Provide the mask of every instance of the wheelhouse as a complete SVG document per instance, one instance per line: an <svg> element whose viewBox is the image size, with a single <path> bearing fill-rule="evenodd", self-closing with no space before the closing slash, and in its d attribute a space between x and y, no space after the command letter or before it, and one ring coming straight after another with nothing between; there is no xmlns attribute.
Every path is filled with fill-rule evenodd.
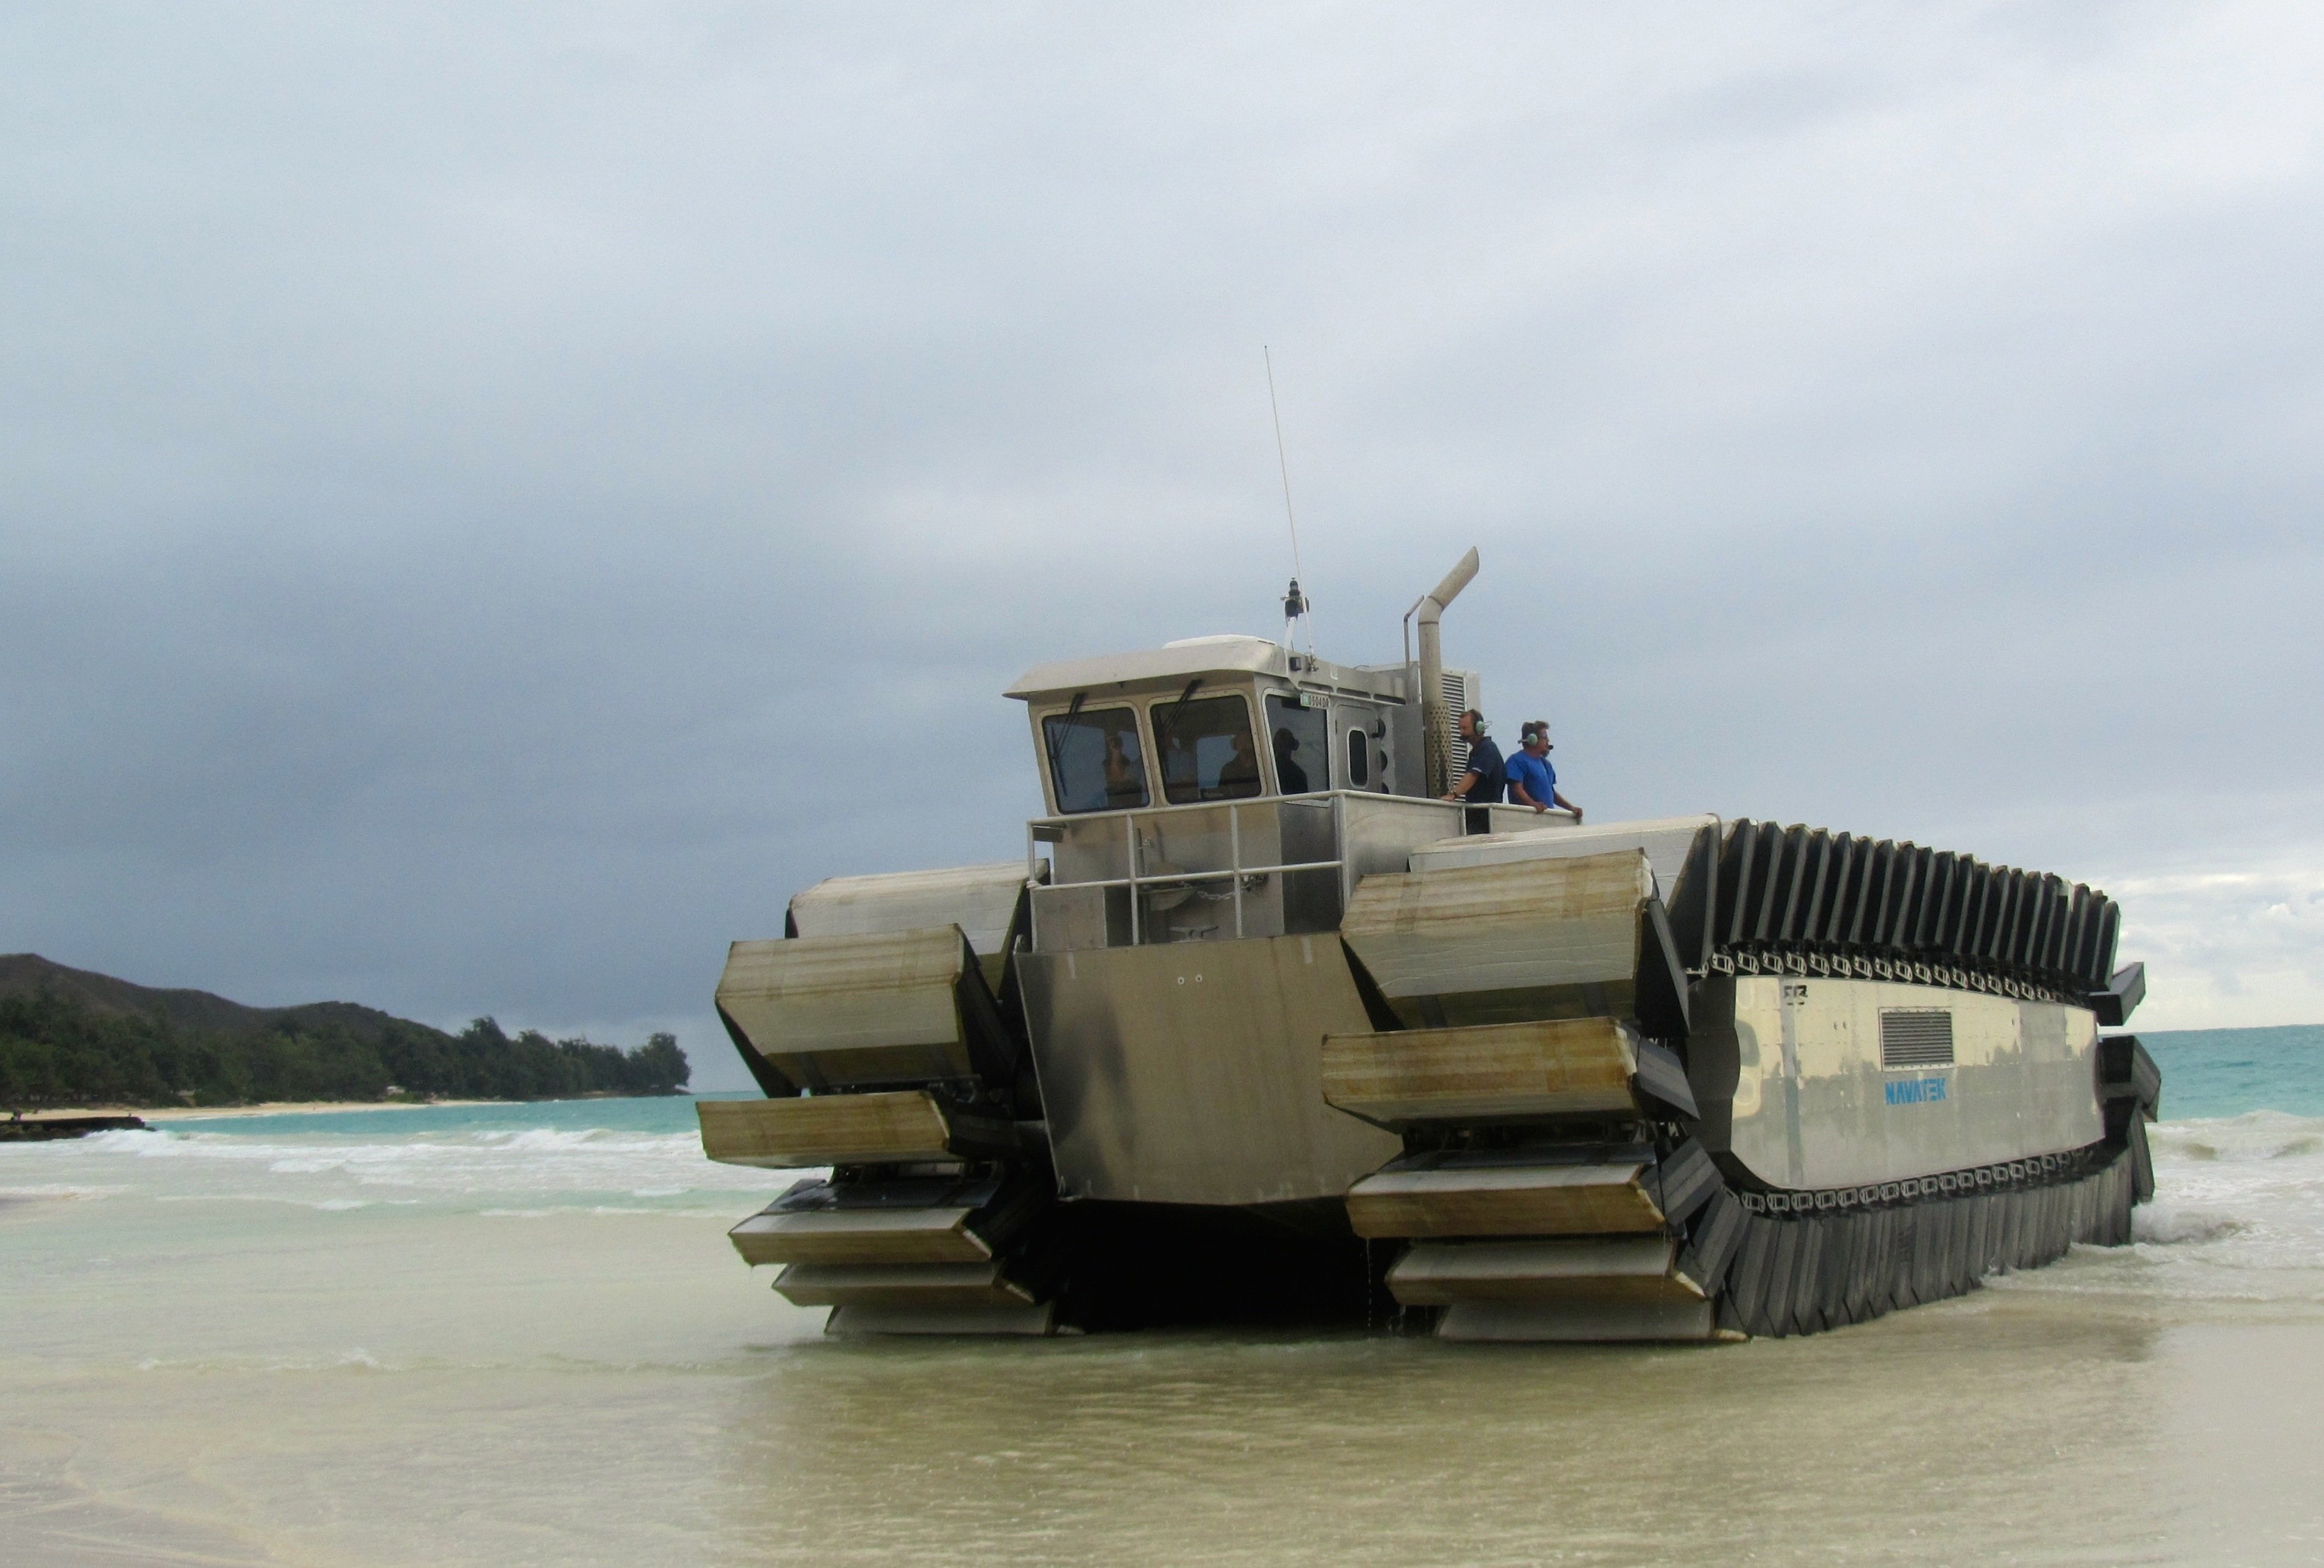
<svg viewBox="0 0 2324 1568"><path fill-rule="evenodd" d="M1395 793L1409 676L1404 669L1343 667L1301 656L1262 638L1218 637L1172 643L1162 650L1040 667L1028 673L1007 694L1027 701L1046 804L1054 816L1316 794L1335 789Z"/></svg>
<svg viewBox="0 0 2324 1568"><path fill-rule="evenodd" d="M1333 931L1357 877L1402 858L1411 845L1465 832L1464 812L1424 795L1421 727L1414 666L1339 666L1252 636L1192 639L1154 650L1035 668L1006 694L1026 702L1047 816L1028 825L1028 873L1033 881L1033 946L1041 952ZM1445 698L1462 706L1476 701L1473 673L1446 672ZM1492 812L1498 828L1536 826L1531 813Z"/></svg>

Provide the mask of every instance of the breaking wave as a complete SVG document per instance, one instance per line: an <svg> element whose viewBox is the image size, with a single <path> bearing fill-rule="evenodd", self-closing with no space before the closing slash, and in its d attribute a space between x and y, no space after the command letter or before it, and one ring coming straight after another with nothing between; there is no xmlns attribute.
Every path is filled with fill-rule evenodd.
<svg viewBox="0 0 2324 1568"><path fill-rule="evenodd" d="M739 1219L803 1174L714 1165L704 1158L695 1131L601 1125L523 1125L526 1113L580 1120L585 1109L511 1108L495 1125L466 1124L421 1110L399 1121L308 1133L285 1116L255 1129L218 1122L101 1134L75 1142L0 1147L0 1200L95 1199L222 1204L279 1204L304 1208L335 1223L381 1224L433 1212L500 1225L589 1215L616 1225L644 1219ZM2151 1129L2158 1193L2135 1216L2131 1247L2080 1250L2061 1264L2008 1279L2010 1287L2117 1293L2176 1299L2324 1304L2324 1119L2256 1110L2238 1116L2166 1121Z"/></svg>
<svg viewBox="0 0 2324 1568"><path fill-rule="evenodd" d="M2160 1122L2149 1130L2156 1177L2156 1195L2134 1214L2133 1245L2123 1249L2080 1248L2063 1263L2009 1278L2010 1287L2039 1290L2106 1290L2174 1299L2324 1305L2324 1120L2258 1110L2236 1117Z"/></svg>
<svg viewBox="0 0 2324 1568"><path fill-rule="evenodd" d="M611 1213L715 1209L726 1213L746 1194L760 1200L788 1183L783 1174L717 1165L704 1158L695 1132L645 1132L601 1127L488 1127L447 1130L419 1127L402 1135L283 1131L287 1118L272 1118L263 1133L244 1132L226 1122L101 1133L80 1140L0 1148L0 1197L53 1198L140 1194L166 1202L281 1202L333 1213L353 1213L381 1207L447 1206L467 1212L583 1209Z"/></svg>

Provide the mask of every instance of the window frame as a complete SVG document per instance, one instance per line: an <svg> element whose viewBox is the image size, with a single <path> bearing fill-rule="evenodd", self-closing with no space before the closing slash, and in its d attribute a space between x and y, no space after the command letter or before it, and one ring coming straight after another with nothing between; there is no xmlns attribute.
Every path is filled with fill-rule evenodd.
<svg viewBox="0 0 2324 1568"><path fill-rule="evenodd" d="M1271 754L1253 720L1254 711L1263 712L1263 695L1254 683L1239 682L1212 689L1200 689L1182 699L1177 695L1157 696L1144 703L1147 717L1147 742L1152 752L1154 778L1160 786L1159 798L1162 807L1215 804L1263 798L1279 793L1273 779ZM1166 763L1166 751L1159 730L1159 718L1184 700L1188 706L1228 697L1242 702L1244 727L1259 761L1258 789L1250 795L1220 796L1211 799L1201 798L1198 769L1194 799L1182 801L1172 798Z"/></svg>
<svg viewBox="0 0 2324 1568"><path fill-rule="evenodd" d="M1157 798L1157 772L1150 757L1152 747L1148 726L1139 722L1140 702L1126 696L1100 705L1084 704L1077 711L1068 703L1036 714L1034 726L1046 796L1053 816L1084 816L1151 807ZM1050 748L1048 726L1052 720L1080 719L1113 711L1130 715L1129 729L1141 750L1138 761L1142 799L1133 804L1074 807L1064 803L1063 780L1058 778L1057 759Z"/></svg>
<svg viewBox="0 0 2324 1568"><path fill-rule="evenodd" d="M1314 716L1322 730L1323 783L1311 780L1304 794L1326 793L1340 786L1333 780L1336 769L1331 741L1334 706L1327 698L1323 707L1308 708L1302 699L1310 695L1302 687L1267 687L1259 693L1260 738L1274 784L1273 794L1288 798L1292 793L1284 786L1273 742L1274 719L1268 706L1278 699Z"/></svg>

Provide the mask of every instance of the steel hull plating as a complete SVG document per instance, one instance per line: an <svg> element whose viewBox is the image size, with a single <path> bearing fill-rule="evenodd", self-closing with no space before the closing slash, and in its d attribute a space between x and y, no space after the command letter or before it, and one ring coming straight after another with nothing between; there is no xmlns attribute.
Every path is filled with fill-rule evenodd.
<svg viewBox="0 0 2324 1568"><path fill-rule="evenodd" d="M2095 1092L2097 1022L2089 1009L1916 984L1830 978L1714 976L1694 987L1689 1058L1706 1149L1728 1158L1734 1175L1773 1188L1814 1189L1876 1184L2080 1148L2099 1140L2104 1131ZM1882 1014L1942 1015L1950 1021L1950 1060L1883 1067Z"/></svg>
<svg viewBox="0 0 2324 1568"><path fill-rule="evenodd" d="M1318 1093L1320 1047L1326 1035L1365 1029L1368 1017L1337 937L1326 935L1019 955L1026 1019L1041 1091L1059 1193L1065 1198L1240 1206L1343 1195L1353 1182L1399 1152L1399 1139L1332 1110Z"/></svg>

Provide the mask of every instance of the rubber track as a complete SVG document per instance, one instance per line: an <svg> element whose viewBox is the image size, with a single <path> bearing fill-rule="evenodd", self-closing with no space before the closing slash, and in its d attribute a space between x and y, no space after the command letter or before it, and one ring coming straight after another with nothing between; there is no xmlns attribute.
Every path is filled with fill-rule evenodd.
<svg viewBox="0 0 2324 1568"><path fill-rule="evenodd" d="M2134 1193L2133 1149L2104 1148L2102 1163L2076 1160L2072 1175L2010 1187L1964 1191L1867 1208L1802 1208L1784 1213L1748 1211L1731 1190L1704 1208L1692 1228L1695 1249L1715 1248L1716 1296L1720 1327L1754 1335L1781 1337L1819 1332L1977 1289L1987 1274L2041 1266L2063 1256L2073 1244L2117 1245L2129 1241Z"/></svg>
<svg viewBox="0 0 2324 1568"><path fill-rule="evenodd" d="M1988 865L1965 854L1807 827L1741 819L1700 833L1671 898L1670 918L1681 961L1690 972L1774 972L1920 981L2018 993L2077 998L2104 988L2111 974L2119 927L2119 909L2108 896L2051 874Z"/></svg>

